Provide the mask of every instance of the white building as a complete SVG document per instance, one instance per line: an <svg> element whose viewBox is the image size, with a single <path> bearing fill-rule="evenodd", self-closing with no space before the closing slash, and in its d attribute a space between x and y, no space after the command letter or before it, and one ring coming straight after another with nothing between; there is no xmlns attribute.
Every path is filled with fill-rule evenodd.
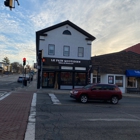
<svg viewBox="0 0 140 140"><path fill-rule="evenodd" d="M91 44L94 39L95 41L95 37L91 35L79 27L68 20L63 22L47 28L36 32L36 48L38 67L38 75L37 88L43 87L44 88L49 88L66 89L70 89L78 87L82 87L88 83L88 79L90 76L91 54ZM40 61L42 59L39 57L42 57L44 62Z"/></svg>

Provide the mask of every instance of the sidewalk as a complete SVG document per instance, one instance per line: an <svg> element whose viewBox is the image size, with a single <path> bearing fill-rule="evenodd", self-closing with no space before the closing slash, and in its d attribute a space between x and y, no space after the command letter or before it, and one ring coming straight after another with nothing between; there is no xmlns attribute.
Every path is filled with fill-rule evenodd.
<svg viewBox="0 0 140 140"><path fill-rule="evenodd" d="M0 101L0 140L24 140L26 130L28 121L28 119L30 111L31 104L33 96L33 92L34 94L36 91L36 80L34 80L33 82L26 87L17 89L17 90L12 92L9 96L4 99Z"/></svg>

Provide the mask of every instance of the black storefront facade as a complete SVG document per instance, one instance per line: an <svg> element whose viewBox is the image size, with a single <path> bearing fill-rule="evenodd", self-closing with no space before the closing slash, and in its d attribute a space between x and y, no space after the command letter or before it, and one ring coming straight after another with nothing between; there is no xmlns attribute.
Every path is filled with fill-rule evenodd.
<svg viewBox="0 0 140 140"><path fill-rule="evenodd" d="M82 87L87 84L88 84L89 79L90 75L90 60L67 59L59 58L43 58L44 62L42 62L42 67L39 73L37 74L41 75L42 78L38 79L38 87L46 88L63 89L70 89Z"/></svg>

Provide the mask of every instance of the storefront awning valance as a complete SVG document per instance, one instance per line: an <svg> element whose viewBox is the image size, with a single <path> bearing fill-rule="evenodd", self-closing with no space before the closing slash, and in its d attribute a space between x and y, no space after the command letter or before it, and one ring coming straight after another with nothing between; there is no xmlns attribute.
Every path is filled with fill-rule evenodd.
<svg viewBox="0 0 140 140"><path fill-rule="evenodd" d="M140 70L126 70L126 76L129 77L140 77Z"/></svg>

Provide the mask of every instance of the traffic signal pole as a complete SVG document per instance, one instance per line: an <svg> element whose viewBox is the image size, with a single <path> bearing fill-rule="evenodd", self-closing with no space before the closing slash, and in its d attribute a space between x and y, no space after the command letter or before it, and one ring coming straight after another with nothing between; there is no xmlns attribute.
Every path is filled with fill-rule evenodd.
<svg viewBox="0 0 140 140"><path fill-rule="evenodd" d="M42 58L41 60L41 69L40 78L41 76L40 81L40 89L42 89L42 65L43 67Z"/></svg>
<svg viewBox="0 0 140 140"><path fill-rule="evenodd" d="M37 85L38 90L39 88L42 89L42 68L43 70L42 66L43 68L42 55L43 55L42 52L44 50L39 50L38 53L38 59L37 57L38 61L37 59L38 63L38 78L37 82L38 80Z"/></svg>
<svg viewBox="0 0 140 140"><path fill-rule="evenodd" d="M24 64L23 66L23 72L22 83L22 87L24 87Z"/></svg>
<svg viewBox="0 0 140 140"><path fill-rule="evenodd" d="M23 81L23 86L24 88L24 83L26 79L26 67L24 70L24 68L26 64L26 58L23 58L23 78L22 83ZM24 76L24 74L25 74L25 75Z"/></svg>

